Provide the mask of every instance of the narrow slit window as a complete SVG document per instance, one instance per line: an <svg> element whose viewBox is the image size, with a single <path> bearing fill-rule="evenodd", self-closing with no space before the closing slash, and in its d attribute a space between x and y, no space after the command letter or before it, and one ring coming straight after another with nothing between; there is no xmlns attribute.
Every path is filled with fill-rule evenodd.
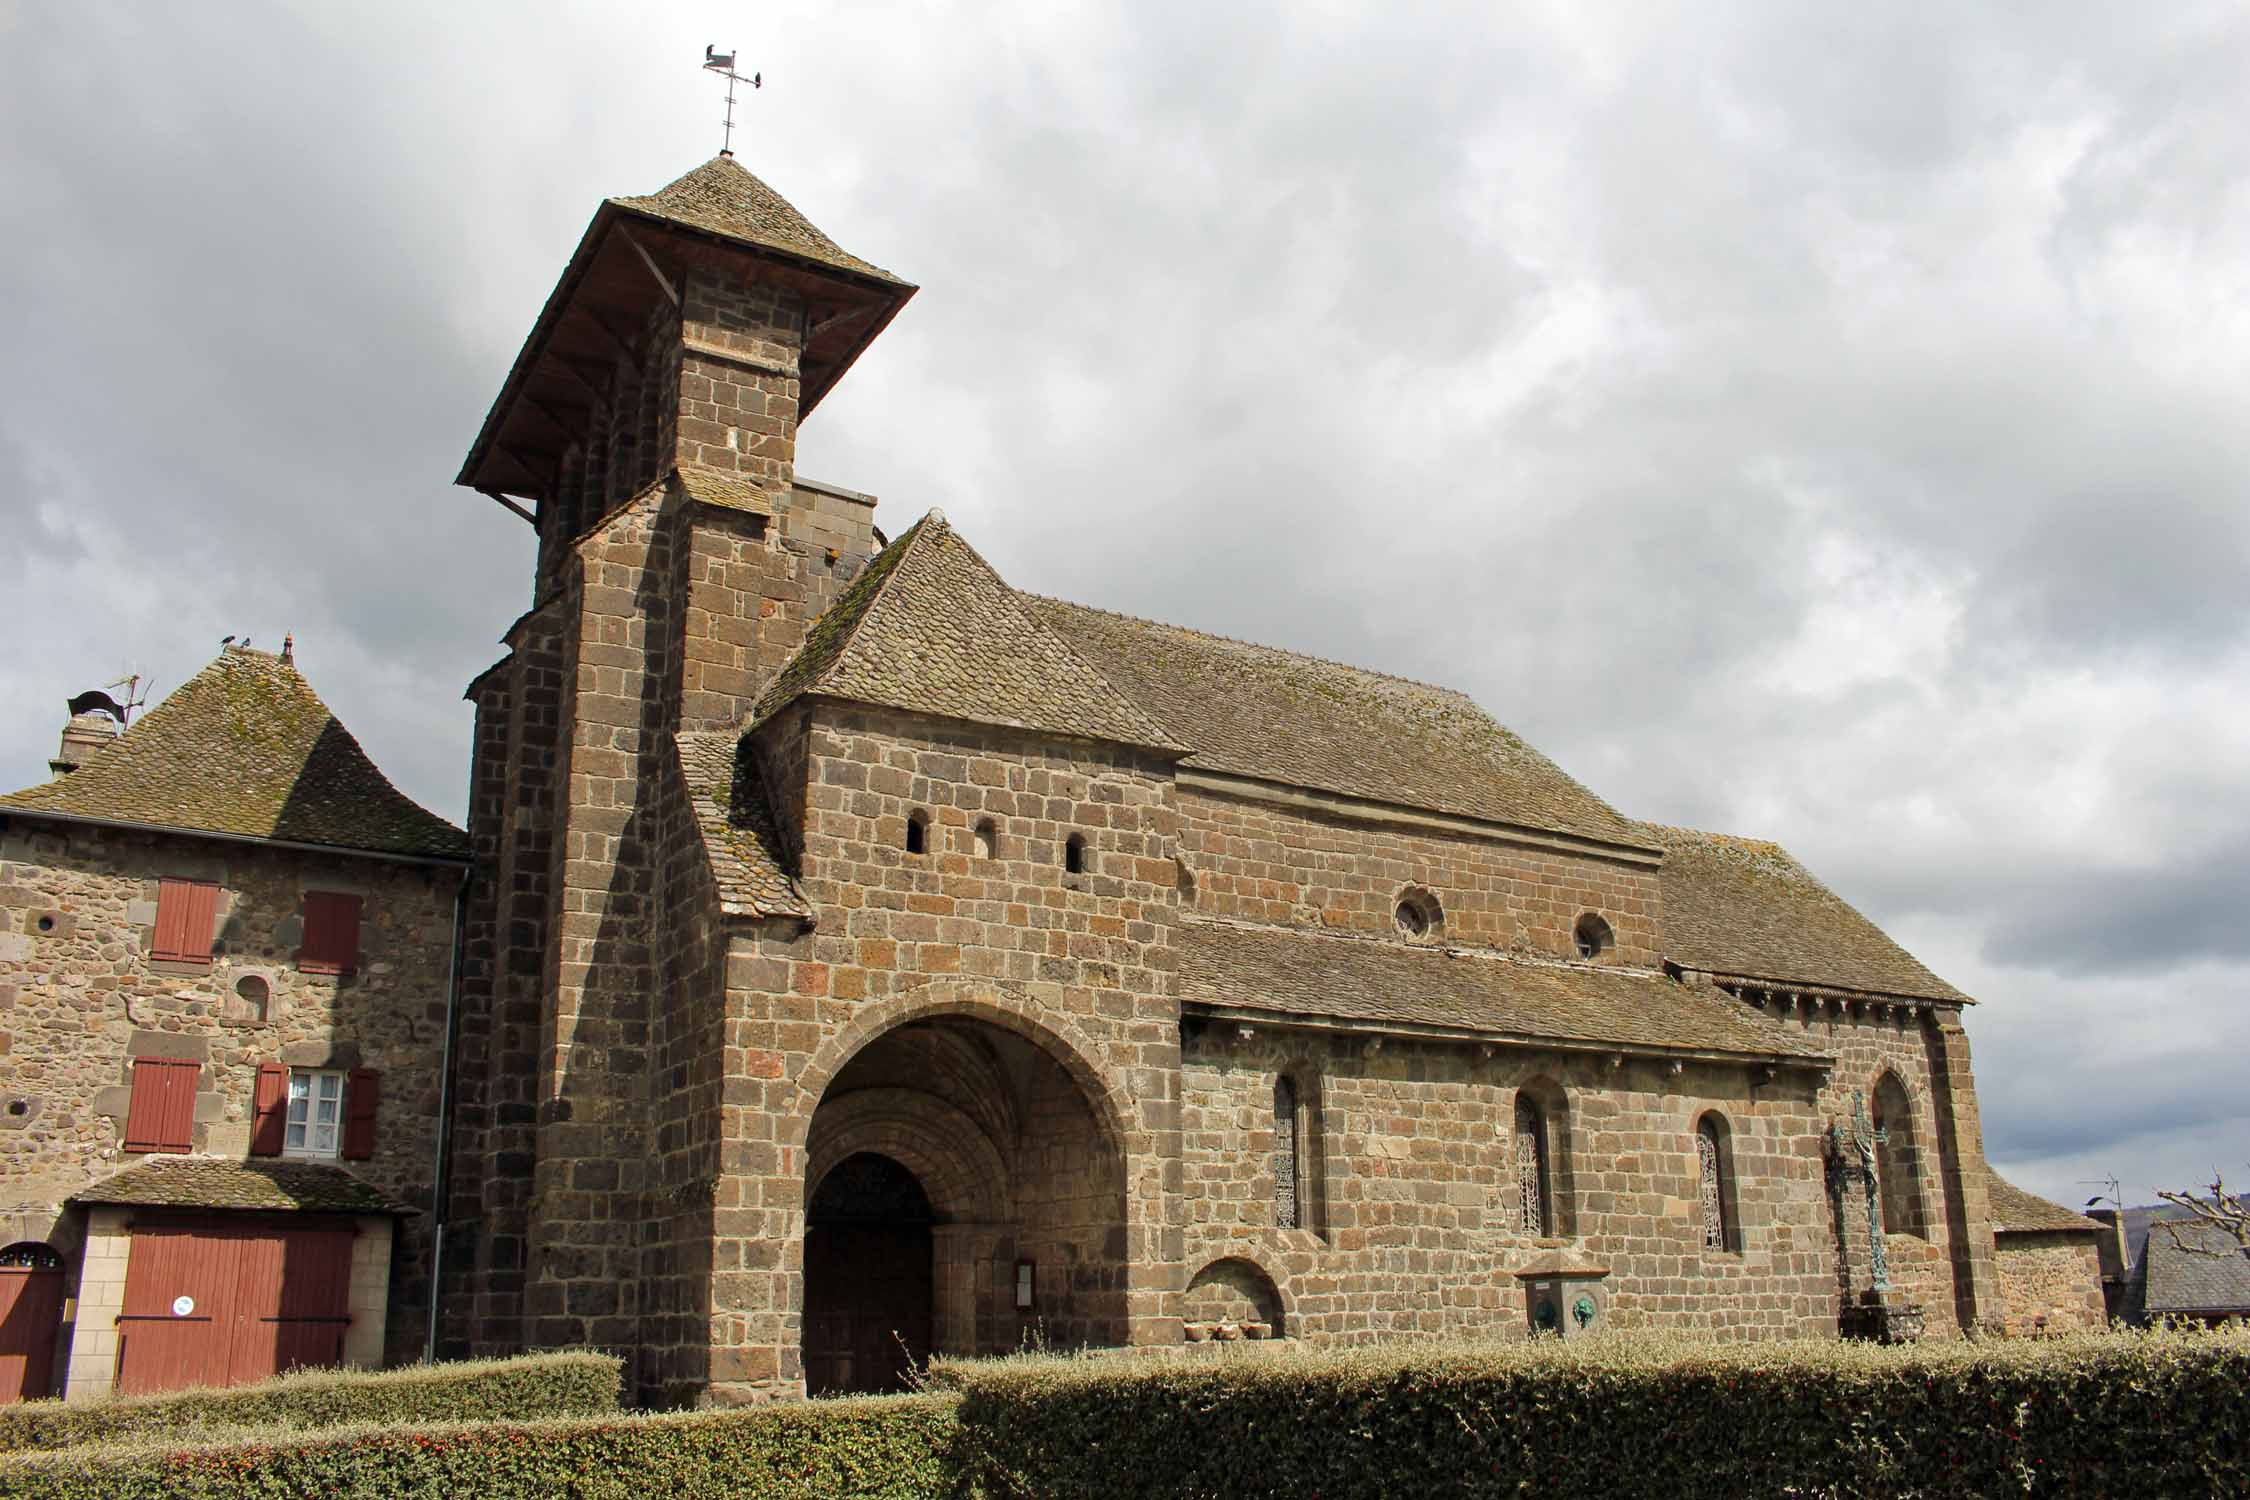
<svg viewBox="0 0 2250 1500"><path fill-rule="evenodd" d="M989 860L996 857L997 849L997 836L995 823L991 818L979 820L974 831L974 839L976 855L980 860Z"/></svg>
<svg viewBox="0 0 2250 1500"><path fill-rule="evenodd" d="M1707 1115L1698 1125L1696 1137L1701 1208L1703 1247L1708 1250L1727 1251L1734 1248L1734 1230L1728 1207L1729 1187L1725 1145L1716 1122Z"/></svg>
<svg viewBox="0 0 2250 1500"><path fill-rule="evenodd" d="M1524 1233L1542 1237L1550 1233L1551 1213L1548 1154L1545 1121L1538 1106L1532 1101L1519 1095L1515 1112L1515 1172L1520 1227Z"/></svg>
<svg viewBox="0 0 2250 1500"><path fill-rule="evenodd" d="M905 852L911 855L921 855L927 851L929 817L926 811L917 810L908 817L905 835Z"/></svg>
<svg viewBox="0 0 2250 1500"><path fill-rule="evenodd" d="M1064 866L1066 873L1075 875L1084 873L1086 861L1086 849L1084 837L1078 834L1071 834L1064 844Z"/></svg>
<svg viewBox="0 0 2250 1500"><path fill-rule="evenodd" d="M1303 1226L1298 1095L1295 1079L1285 1074L1276 1077L1273 1093L1274 1155L1273 1159L1275 1224L1277 1228L1294 1229Z"/></svg>

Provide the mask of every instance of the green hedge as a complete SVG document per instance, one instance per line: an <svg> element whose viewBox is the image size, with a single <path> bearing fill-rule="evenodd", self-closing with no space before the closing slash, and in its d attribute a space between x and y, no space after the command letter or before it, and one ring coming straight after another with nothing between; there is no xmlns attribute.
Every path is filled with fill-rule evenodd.
<svg viewBox="0 0 2250 1500"><path fill-rule="evenodd" d="M510 1359L410 1367L382 1372L327 1370L298 1372L254 1385L78 1402L47 1400L0 1407L0 1453L150 1437L175 1439L245 1428L318 1428L352 1424L380 1424L603 1415L619 1408L621 1360L594 1352L571 1352Z"/></svg>
<svg viewBox="0 0 2250 1500"><path fill-rule="evenodd" d="M268 1432L192 1447L149 1440L0 1457L0 1495L30 1500L258 1500L328 1494L366 1500L860 1500L950 1500L1077 1496L1253 1497L1538 1496L1539 1500L1795 1496L1805 1500L1915 1500L1929 1496L2184 1497L2250 1495L2250 1330L2216 1334L2096 1335L2038 1343L1958 1344L1899 1350L1831 1344L1720 1346L1677 1338L1622 1337L1562 1345L1433 1345L1330 1353L1251 1344L1160 1358L1025 1359L940 1365L934 1394L693 1414Z"/></svg>
<svg viewBox="0 0 2250 1500"><path fill-rule="evenodd" d="M994 1496L1229 1497L1353 1500L1401 1496L1675 1497L2238 1496L2250 1493L2250 1336L2097 1335L2053 1342L1884 1348L1831 1344L1713 1346L1674 1338L1311 1354L1250 1353L1209 1361L1023 1360L941 1367L940 1380L961 1390L964 1457Z"/></svg>
<svg viewBox="0 0 2250 1500"><path fill-rule="evenodd" d="M353 1500L763 1500L945 1500L966 1494L958 1478L954 1397L912 1396L851 1401L826 1401L730 1411L534 1423L486 1423L280 1435L231 1445L178 1448L141 1443L0 1458L0 1495L20 1500L271 1500L286 1496L349 1496Z"/></svg>

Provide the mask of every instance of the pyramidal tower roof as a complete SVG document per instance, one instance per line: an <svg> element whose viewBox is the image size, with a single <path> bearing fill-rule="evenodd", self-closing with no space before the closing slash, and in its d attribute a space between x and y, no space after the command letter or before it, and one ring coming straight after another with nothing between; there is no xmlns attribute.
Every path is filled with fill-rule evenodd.
<svg viewBox="0 0 2250 1500"><path fill-rule="evenodd" d="M650 195L613 197L608 201L620 207L833 268L870 276L902 286L908 284L888 272L844 251L786 200L729 154L720 154Z"/></svg>
<svg viewBox="0 0 2250 1500"><path fill-rule="evenodd" d="M467 859L468 841L463 831L415 803L393 786L295 668L290 658L230 645L219 657L74 771L53 781L0 797L0 811L321 846L363 852L445 859Z"/></svg>
<svg viewBox="0 0 2250 1500"><path fill-rule="evenodd" d="M814 626L798 653L759 701L751 716L752 728L802 696L819 695L973 721L1183 752L1159 724L1117 690L1090 661L1030 612L980 555L934 510L877 556Z"/></svg>

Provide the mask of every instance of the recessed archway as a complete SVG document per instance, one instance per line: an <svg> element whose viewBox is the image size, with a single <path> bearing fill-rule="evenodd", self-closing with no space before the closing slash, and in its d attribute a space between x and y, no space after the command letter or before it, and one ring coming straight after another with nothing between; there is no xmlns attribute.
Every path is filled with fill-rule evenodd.
<svg viewBox="0 0 2250 1500"><path fill-rule="evenodd" d="M929 1288L928 1337L917 1353L1000 1354L1034 1341L1052 1347L1117 1344L1126 1338L1127 1239L1124 1165L1111 1122L1085 1086L1091 1070L1055 1038L949 1010L924 1013L878 1031L833 1070L803 1137L807 1199L802 1354L809 1392L891 1389L899 1370L874 1357L878 1339L898 1331L868 1332L873 1322L914 1318L913 1308L874 1306L877 1281ZM904 1211L840 1234L824 1185L871 1159L913 1183L927 1212L916 1239L914 1215ZM830 1292L861 1286L856 1303Z"/></svg>

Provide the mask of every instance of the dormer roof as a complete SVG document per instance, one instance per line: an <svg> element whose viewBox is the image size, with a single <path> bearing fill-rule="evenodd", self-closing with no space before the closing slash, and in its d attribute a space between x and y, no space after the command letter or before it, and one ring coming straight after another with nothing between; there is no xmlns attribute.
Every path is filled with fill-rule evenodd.
<svg viewBox="0 0 2250 1500"><path fill-rule="evenodd" d="M752 728L801 697L818 696L898 708L932 715L1182 753L1185 748L1106 679L1097 667L1036 615L936 510L880 553L814 625L803 646L752 710Z"/></svg>

